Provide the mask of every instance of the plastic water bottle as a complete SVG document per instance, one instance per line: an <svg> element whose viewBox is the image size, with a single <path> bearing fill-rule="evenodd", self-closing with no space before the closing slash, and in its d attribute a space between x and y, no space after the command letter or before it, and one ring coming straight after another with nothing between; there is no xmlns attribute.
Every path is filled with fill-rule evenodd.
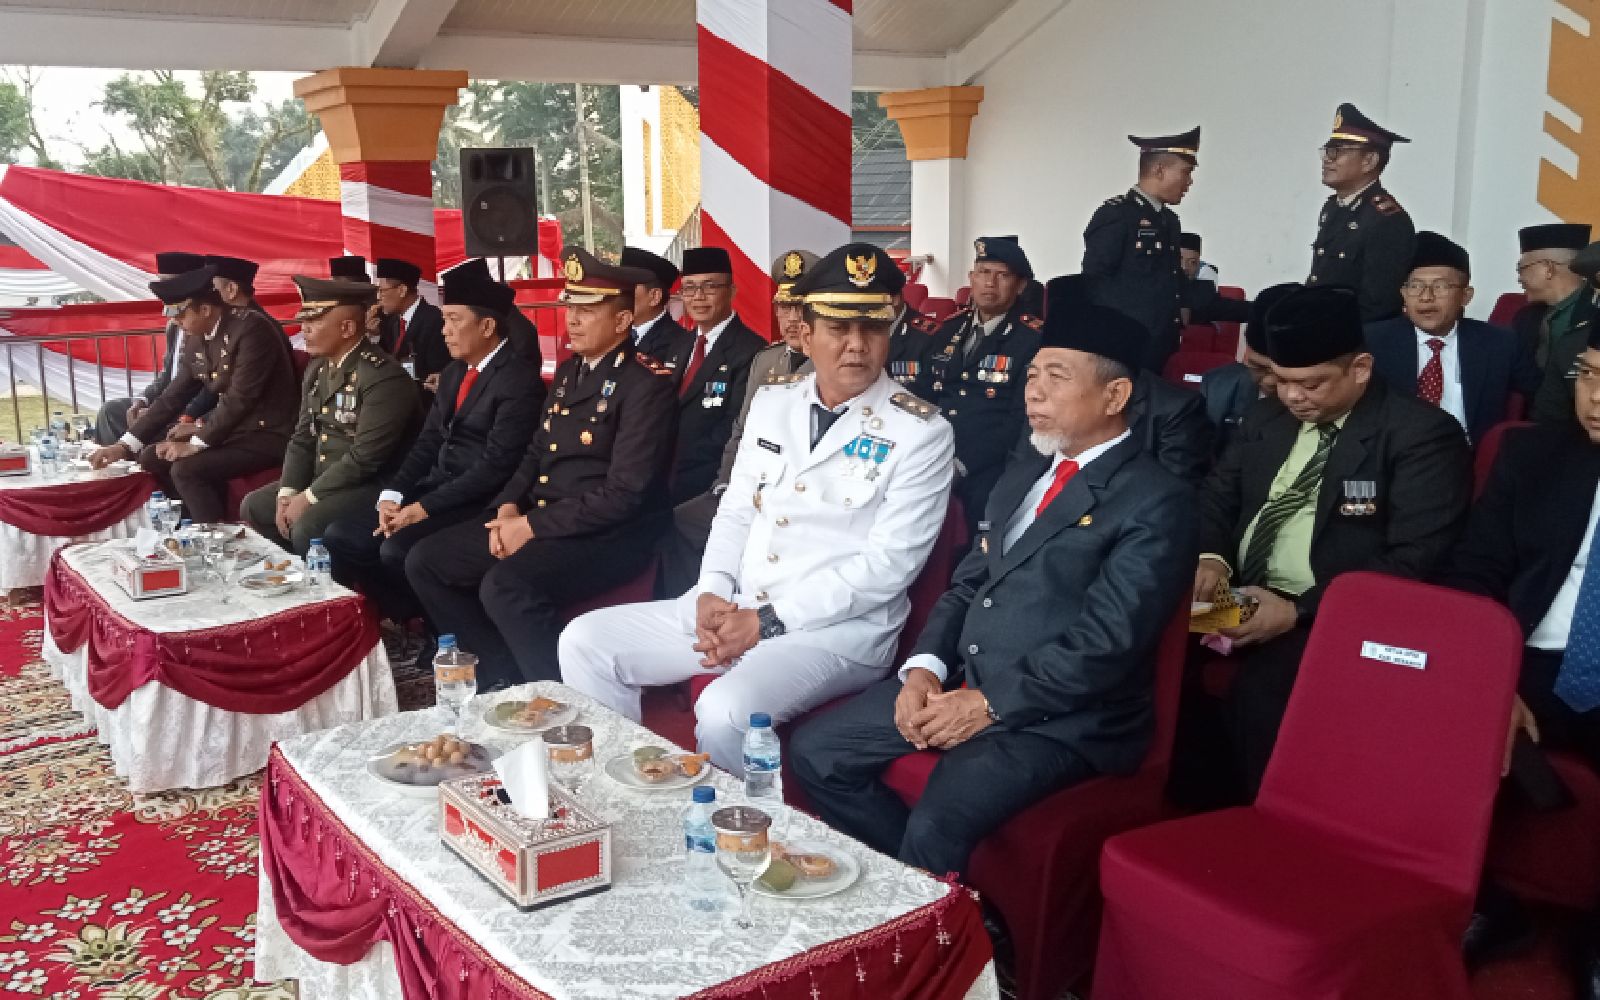
<svg viewBox="0 0 1600 1000"><path fill-rule="evenodd" d="M182 518L180 522L176 536L179 546L180 557L187 562L193 559L196 553L193 541L194 532L192 519Z"/></svg>
<svg viewBox="0 0 1600 1000"><path fill-rule="evenodd" d="M305 559L307 585L311 592L319 594L326 590L329 582L331 569L331 556L321 538L313 538L310 544Z"/></svg>
<svg viewBox="0 0 1600 1000"><path fill-rule="evenodd" d="M59 442L65 441L68 436L69 425L63 411L57 410L52 413L49 423L50 434Z"/></svg>
<svg viewBox="0 0 1600 1000"><path fill-rule="evenodd" d="M683 816L685 843L684 878L683 888L685 900L691 909L702 912L713 912L721 909L725 901L728 882L718 865L716 855L715 831L711 823L711 816L715 808L715 789L707 785L694 787L692 801Z"/></svg>
<svg viewBox="0 0 1600 1000"><path fill-rule="evenodd" d="M475 670L478 657L458 648L456 637L452 634L439 635L437 642L437 651L433 661L436 698L437 704L451 715L452 729L459 732L462 707L478 692Z"/></svg>
<svg viewBox="0 0 1600 1000"><path fill-rule="evenodd" d="M750 718L750 725L743 744L745 793L748 798L782 798L781 779L781 750L779 738L773 729L770 715L766 713L753 713Z"/></svg>
<svg viewBox="0 0 1600 1000"><path fill-rule="evenodd" d="M162 515L166 509L167 502L163 491L154 491L146 502L146 512L152 527L159 529Z"/></svg>
<svg viewBox="0 0 1600 1000"><path fill-rule="evenodd" d="M59 439L54 433L48 433L39 438L38 451L40 471L45 478L54 478L59 471Z"/></svg>

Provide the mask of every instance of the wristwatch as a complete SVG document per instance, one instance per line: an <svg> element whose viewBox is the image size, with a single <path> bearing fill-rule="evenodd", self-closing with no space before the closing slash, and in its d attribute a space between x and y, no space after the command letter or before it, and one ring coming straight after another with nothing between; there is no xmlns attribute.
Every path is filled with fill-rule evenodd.
<svg viewBox="0 0 1600 1000"><path fill-rule="evenodd" d="M986 696L984 696L979 692L984 701L984 708L987 716L991 723L1000 724L1001 718L989 702Z"/></svg>
<svg viewBox="0 0 1600 1000"><path fill-rule="evenodd" d="M760 639L773 639L786 633L786 628L783 622L778 618L774 609L770 604L763 604L756 609L760 628Z"/></svg>

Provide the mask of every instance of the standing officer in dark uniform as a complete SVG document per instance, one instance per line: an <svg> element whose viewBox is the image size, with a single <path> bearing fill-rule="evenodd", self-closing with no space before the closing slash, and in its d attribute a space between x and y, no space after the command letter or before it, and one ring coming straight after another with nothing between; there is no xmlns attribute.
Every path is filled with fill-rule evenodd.
<svg viewBox="0 0 1600 1000"><path fill-rule="evenodd" d="M406 558L407 577L435 628L457 635L463 648L479 656L480 684L484 690L529 680L558 678L557 649L562 607L598 594L637 575L654 555L655 541L668 524L666 483L675 431L673 383L665 368L639 360L631 335L635 285L650 278L648 272L605 264L575 246L563 250L568 331L575 351L556 371L553 393L521 465L496 498L484 524L465 522L417 543Z"/></svg>
<svg viewBox="0 0 1600 1000"><path fill-rule="evenodd" d="M1343 285L1357 290L1362 322L1367 323L1400 315L1402 308L1401 285L1407 280L1414 251L1415 229L1410 216L1381 185L1379 177L1389 162L1392 144L1410 141L1374 123L1351 104L1345 102L1337 110L1330 139L1321 149L1322 183L1334 191L1322 207L1307 285Z"/></svg>
<svg viewBox="0 0 1600 1000"><path fill-rule="evenodd" d="M1081 272L1090 278L1093 302L1115 309L1139 321L1149 332L1141 367L1160 374L1168 358L1178 349L1185 307L1195 323L1214 319L1242 321L1248 318L1248 304L1220 297L1213 282L1191 280L1182 267L1182 224L1170 206L1179 204L1192 185L1200 138L1199 126L1181 135L1127 138L1140 149L1138 183L1126 193L1110 198L1094 213L1084 233L1085 251Z"/></svg>
<svg viewBox="0 0 1600 1000"><path fill-rule="evenodd" d="M365 340L365 315L377 292L373 284L296 276L302 302L298 315L312 359L303 378L298 422L284 452L281 479L248 494L241 507L241 517L258 532L285 549L304 555L313 538L321 538L336 519L374 507L383 481L397 468L418 428L421 416L416 388L400 364Z"/></svg>
<svg viewBox="0 0 1600 1000"><path fill-rule="evenodd" d="M672 318L668 310L672 287L678 281L679 268L664 257L638 248L624 246L620 262L622 266L641 269L651 274L651 280L637 285L635 291L633 337L637 352L653 359L673 372L675 385L693 348L695 336Z"/></svg>
<svg viewBox="0 0 1600 1000"><path fill-rule="evenodd" d="M958 480L953 491L961 500L970 527L980 521L987 498L1024 423L1025 411L1023 395L1026 369L1038 347L1042 319L1023 310L1017 299L1033 276L1031 265L1015 237L981 237L975 241L975 261L969 276L972 307L949 318L933 337L923 376L907 384L913 393L936 404L954 429Z"/></svg>

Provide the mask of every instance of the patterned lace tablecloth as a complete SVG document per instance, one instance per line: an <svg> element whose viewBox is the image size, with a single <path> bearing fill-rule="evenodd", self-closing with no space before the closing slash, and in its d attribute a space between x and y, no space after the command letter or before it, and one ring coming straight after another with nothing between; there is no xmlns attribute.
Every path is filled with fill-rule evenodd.
<svg viewBox="0 0 1600 1000"><path fill-rule="evenodd" d="M849 852L862 866L859 882L836 896L802 902L755 897L755 928L743 933L732 926L732 889L725 915L706 917L689 910L681 898L682 816L690 793L630 791L603 774L603 761L636 747L667 742L560 684L545 682L477 698L464 711L463 736L503 752L520 741L483 723L481 715L490 704L536 692L580 706L579 721L595 730L596 773L582 790L581 800L612 823L613 887L608 891L521 913L439 841L435 801L400 795L365 770L368 759L396 743L423 740L441 732L443 718L437 711L406 713L285 741L274 754L262 792L282 819L277 836L263 836L264 867L275 852L330 852L358 904L368 900L407 921L406 949L440 953L426 958L455 994L455 966L473 979L459 995L601 1000L707 995L836 1000L890 996L887 966L915 949L925 976L948 954L942 996L998 997L987 942L968 893L887 858L785 806L773 806L776 839L820 839ZM302 997L398 1000L403 994L390 941L380 940L349 966L318 961L294 942L279 919L269 878L264 869L260 887L256 973L258 980L299 979ZM714 770L719 803L743 800L738 781ZM873 966L852 951L880 948ZM878 981L857 981L872 967Z"/></svg>
<svg viewBox="0 0 1600 1000"><path fill-rule="evenodd" d="M38 533L11 523L0 509L0 594L13 589L42 586L51 558L58 549L71 543L132 537L140 527L151 526L142 502L135 510L94 520L90 525L79 524L63 532ZM48 479L35 472L27 476L0 477L0 494L29 492L29 500L49 504L64 486L96 482L116 483L117 488L134 484L121 482L127 476L138 476L146 499L155 485L154 480L135 466L120 466L115 471L111 469L94 472L80 470Z"/></svg>
<svg viewBox="0 0 1600 1000"><path fill-rule="evenodd" d="M70 651L59 648L53 635L47 601L43 656L68 689L75 708L97 727L100 741L109 747L115 768L135 792L216 786L263 768L273 742L361 720L394 714L398 707L389 663L380 640L360 644L339 679L315 695L287 709L263 714L226 710L185 695L154 679L137 686L114 708L99 704L90 692L89 640ZM114 541L69 547L59 555L62 566L76 575L136 639L180 635L198 646L255 640L262 649L273 647L273 628L315 629L330 619L324 610L361 598L334 584L319 596L302 587L278 597L260 597L233 586L229 603L221 604L222 586L213 579L192 581L189 594L135 602L111 577L112 550L129 542ZM251 541L262 552L276 549L255 535Z"/></svg>

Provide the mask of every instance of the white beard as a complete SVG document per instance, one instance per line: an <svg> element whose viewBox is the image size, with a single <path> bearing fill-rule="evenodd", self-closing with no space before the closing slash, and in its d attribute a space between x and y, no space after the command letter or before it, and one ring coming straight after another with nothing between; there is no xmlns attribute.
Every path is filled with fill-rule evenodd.
<svg viewBox="0 0 1600 1000"><path fill-rule="evenodd" d="M1047 434L1040 432L1031 432L1029 438L1030 444L1043 456L1053 458L1061 452L1065 445L1065 441L1061 436Z"/></svg>

